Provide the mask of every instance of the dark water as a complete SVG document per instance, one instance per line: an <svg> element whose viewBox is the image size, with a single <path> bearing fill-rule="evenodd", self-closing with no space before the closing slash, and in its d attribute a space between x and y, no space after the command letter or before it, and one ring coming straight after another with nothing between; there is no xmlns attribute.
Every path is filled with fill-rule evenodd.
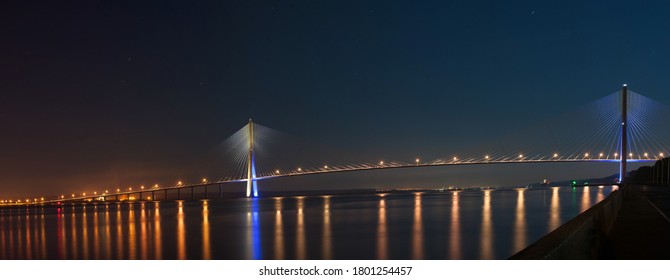
<svg viewBox="0 0 670 280"><path fill-rule="evenodd" d="M0 258L5 259L505 259L606 197L615 187L592 187L581 188L562 187L508 190L471 190L455 192L409 192L399 193L316 196L177 202L116 203L57 208L5 208L0 215Z"/></svg>

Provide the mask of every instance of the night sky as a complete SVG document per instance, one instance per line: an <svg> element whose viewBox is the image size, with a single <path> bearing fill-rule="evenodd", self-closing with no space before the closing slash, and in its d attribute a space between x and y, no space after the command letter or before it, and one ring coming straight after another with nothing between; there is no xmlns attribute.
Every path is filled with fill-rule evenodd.
<svg viewBox="0 0 670 280"><path fill-rule="evenodd" d="M391 3L387 1L210 1L46 1L3 1L0 5L1 22L0 67L0 199L97 190L109 187L173 182L182 177L201 176L194 167L198 159L253 118L258 123L317 143L386 158L441 157L447 150L525 127L529 113L537 120L615 92L626 82L632 90L670 105L668 70L670 63L670 6L663 1L556 1L456 1ZM594 175L608 175L617 169L610 166ZM569 174L576 167L556 167Z"/></svg>

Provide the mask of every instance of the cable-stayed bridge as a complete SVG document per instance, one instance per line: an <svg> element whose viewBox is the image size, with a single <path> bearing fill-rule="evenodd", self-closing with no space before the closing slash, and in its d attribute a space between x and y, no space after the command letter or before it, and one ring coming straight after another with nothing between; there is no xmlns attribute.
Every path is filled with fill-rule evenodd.
<svg viewBox="0 0 670 280"><path fill-rule="evenodd" d="M652 162L665 157L670 147L670 131L664 130L664 122L670 115L670 107L631 91L624 85L622 89L586 105L562 111L549 120L537 123L526 130L510 134L468 150L448 151L434 159L416 158L403 160L365 159L338 151L327 153L329 149L314 145L251 121L220 144L208 165L213 170L206 173L211 175L195 183L185 183L181 181L166 185L142 186L138 188L103 190L98 192L66 195L62 194L55 198L31 198L19 201L2 201L3 205L59 203L78 201L134 199L141 200L155 200L157 193L163 192L166 199L169 192L177 192L177 199L188 198L189 192L192 199L195 188L204 188L206 198L213 190L218 190L218 197L227 183L246 183L246 197L256 197L260 195L258 184L264 180L282 177L303 176L330 173L385 169L414 168L459 165L556 163L585 162L617 162L620 166L619 183L624 183L628 162ZM532 110L529 114L529 123L533 117Z"/></svg>

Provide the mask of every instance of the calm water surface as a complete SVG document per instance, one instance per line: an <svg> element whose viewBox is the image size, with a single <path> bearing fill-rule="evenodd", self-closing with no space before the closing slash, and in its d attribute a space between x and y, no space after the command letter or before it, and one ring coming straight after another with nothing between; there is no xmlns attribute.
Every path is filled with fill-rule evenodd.
<svg viewBox="0 0 670 280"><path fill-rule="evenodd" d="M606 197L616 186L592 187L581 188L559 187L528 189L486 190L470 190L454 192L406 192L402 193L280 197L272 198L171 202L115 203L56 208L6 208L0 210L0 258L5 259L505 259Z"/></svg>

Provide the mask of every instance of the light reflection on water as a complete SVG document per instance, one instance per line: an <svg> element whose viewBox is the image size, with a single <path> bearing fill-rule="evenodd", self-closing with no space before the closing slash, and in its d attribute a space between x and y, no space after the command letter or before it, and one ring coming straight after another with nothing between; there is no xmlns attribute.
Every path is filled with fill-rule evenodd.
<svg viewBox="0 0 670 280"><path fill-rule="evenodd" d="M504 259L524 248L542 236L609 195L613 186L579 188L557 187L535 189L471 190L448 192L403 192L397 193L285 197L250 199L95 204L46 208L3 208L0 213L0 258L9 259L362 259Z"/></svg>

